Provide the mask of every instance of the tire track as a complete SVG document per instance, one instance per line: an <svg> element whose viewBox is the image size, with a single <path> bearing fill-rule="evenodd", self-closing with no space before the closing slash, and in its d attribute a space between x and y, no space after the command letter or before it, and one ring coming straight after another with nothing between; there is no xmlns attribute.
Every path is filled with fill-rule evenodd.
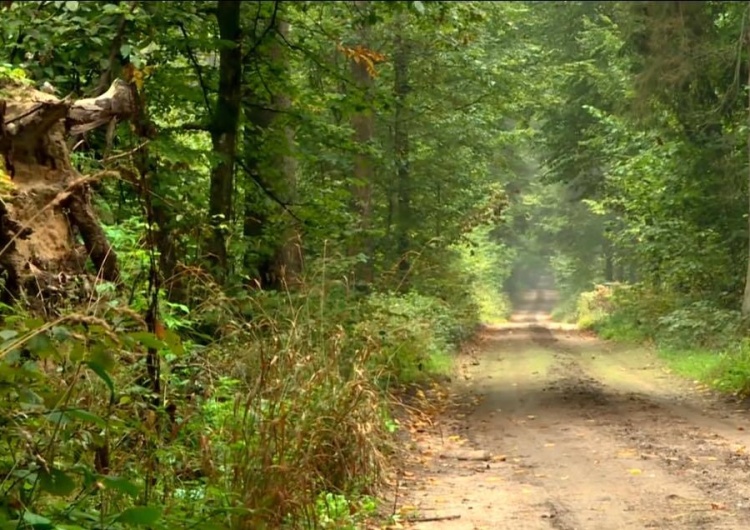
<svg viewBox="0 0 750 530"><path fill-rule="evenodd" d="M467 366L469 380L460 390L464 395L480 402L453 414L453 432L466 438L473 449L503 456L485 467L446 461L431 471L441 478L423 492L420 503L429 509L439 499L448 499L450 509L459 513L461 520L419 524L419 529L518 528L533 530L612 530L654 528L678 530L713 530L750 528L750 457L744 451L750 444L750 437L737 427L746 419L741 413L730 414L719 401L698 397L684 381L666 375L645 350L613 351L606 343L571 332L553 329L543 318L532 317L550 304L549 295L528 295L522 314L512 326L485 329L483 354L478 366Z"/></svg>

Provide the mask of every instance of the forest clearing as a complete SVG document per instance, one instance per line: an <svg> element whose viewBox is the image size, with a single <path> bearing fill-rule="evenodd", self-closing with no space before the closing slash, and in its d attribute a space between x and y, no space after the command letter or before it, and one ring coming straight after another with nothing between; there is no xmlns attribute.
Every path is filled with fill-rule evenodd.
<svg viewBox="0 0 750 530"><path fill-rule="evenodd" d="M738 2L228 1L9 1L0 4L0 530L244 529L271 530L441 528L617 529L624 528L746 528L750 523L746 424L750 376L750 6Z"/></svg>

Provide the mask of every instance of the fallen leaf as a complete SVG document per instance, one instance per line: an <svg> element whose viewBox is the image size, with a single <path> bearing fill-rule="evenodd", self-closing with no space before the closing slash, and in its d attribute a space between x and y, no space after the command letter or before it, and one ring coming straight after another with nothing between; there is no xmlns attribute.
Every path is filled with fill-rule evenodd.
<svg viewBox="0 0 750 530"><path fill-rule="evenodd" d="M642 470L637 468L632 468L627 471L630 473L630 474L636 476L642 474Z"/></svg>

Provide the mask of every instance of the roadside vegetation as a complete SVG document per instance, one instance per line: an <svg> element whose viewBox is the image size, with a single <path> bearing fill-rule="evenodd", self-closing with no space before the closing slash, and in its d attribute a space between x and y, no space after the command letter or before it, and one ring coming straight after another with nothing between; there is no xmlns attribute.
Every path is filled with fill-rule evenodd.
<svg viewBox="0 0 750 530"><path fill-rule="evenodd" d="M750 306L748 282L748 16L747 4L728 2L220 2L3 2L0 6L0 303L0 529L86 530L131 528L342 529L403 522L378 500L398 463L400 420L397 404L452 373L455 353L481 322L503 322L513 296L542 277L551 278L562 295L555 314L613 339L654 343L678 371L723 390L745 394L750 386L750 345L745 338Z"/></svg>
<svg viewBox="0 0 750 530"><path fill-rule="evenodd" d="M748 5L725 2L659 3L655 2L592 2L584 3L544 3L533 10L543 31L537 43L544 54L546 92L539 100L533 148L526 156L529 178L516 179L505 225L500 229L520 260L513 265L511 278L520 278L529 268L529 256L541 263L555 279L562 296L554 317L576 322L608 339L652 344L676 371L724 391L746 395L750 387L750 344L747 340L747 320L750 315L750 283L748 277L748 137L750 54L748 50Z"/></svg>
<svg viewBox="0 0 750 530"><path fill-rule="evenodd" d="M380 494L397 469L405 400L428 393L431 382L451 376L456 351L482 320L503 320L508 309L501 294L511 253L494 232L505 206L504 183L513 177L509 163L523 134L513 125L522 79L513 25L527 8L510 4L393 2L64 2L3 2L0 8L0 178L0 265L3 275L0 315L0 529L70 530L132 528L343 529L399 522Z"/></svg>

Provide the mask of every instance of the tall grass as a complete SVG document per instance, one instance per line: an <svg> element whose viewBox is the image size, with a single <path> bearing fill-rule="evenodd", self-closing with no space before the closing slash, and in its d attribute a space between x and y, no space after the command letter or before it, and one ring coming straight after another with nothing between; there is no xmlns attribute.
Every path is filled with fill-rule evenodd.
<svg viewBox="0 0 750 530"><path fill-rule="evenodd" d="M389 393L401 384L427 382L435 372L451 370L451 353L465 322L448 302L416 293L354 296L344 282L321 280L297 286L294 292L258 292L238 303L207 284L200 309L220 324L221 339L206 346L181 341L171 332L160 338L146 333L136 314L103 296L82 310L49 323L28 317L9 317L0 333L0 421L4 428L0 436L0 523L23 529L43 525L80 529L106 527L113 530L130 527L133 521L154 529L189 528L268 529L356 528L373 508L372 499L394 454L393 422L389 420ZM146 381L145 350L156 349L162 362L161 394L154 397ZM202 316L194 310L179 322L180 330L198 326Z"/></svg>

